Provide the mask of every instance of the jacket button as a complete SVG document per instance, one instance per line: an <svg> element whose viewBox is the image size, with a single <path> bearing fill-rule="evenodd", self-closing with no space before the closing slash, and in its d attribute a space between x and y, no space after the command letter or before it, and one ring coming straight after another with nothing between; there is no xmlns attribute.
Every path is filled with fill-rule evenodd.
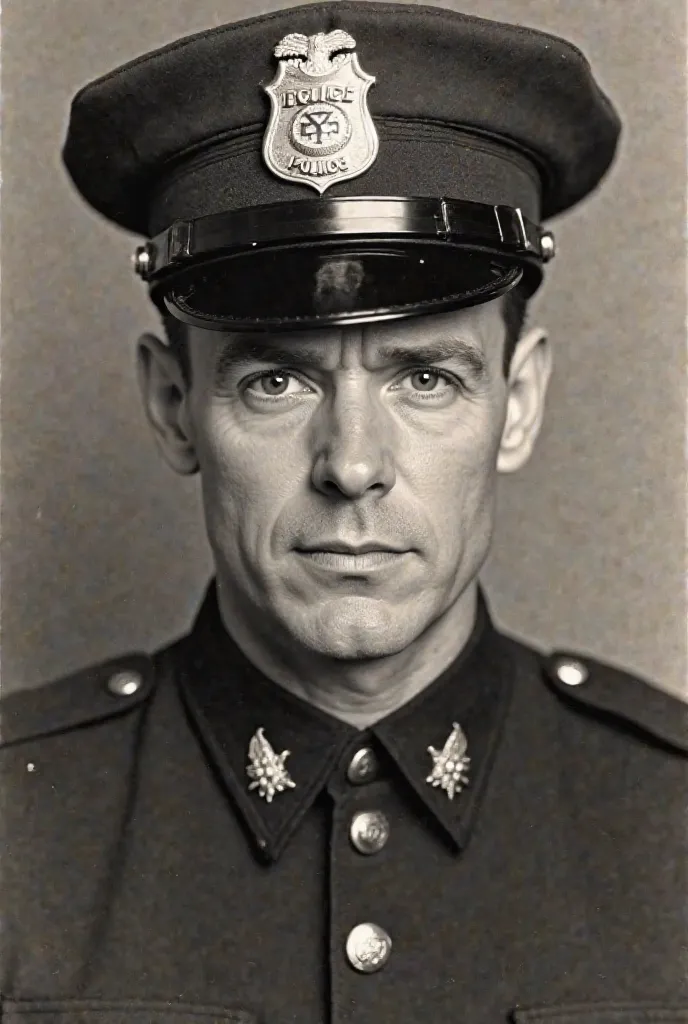
<svg viewBox="0 0 688 1024"><path fill-rule="evenodd" d="M106 684L108 689L114 696L130 696L134 694L141 688L143 681L142 676L137 672L130 670L124 670L116 673L111 676Z"/></svg>
<svg viewBox="0 0 688 1024"><path fill-rule="evenodd" d="M568 686L577 686L587 681L589 674L587 667L580 661L576 659L560 658L555 665L555 671L558 679L564 684Z"/></svg>
<svg viewBox="0 0 688 1024"><path fill-rule="evenodd" d="M352 967L361 973L373 973L381 969L387 962L391 952L392 940L385 930L373 923L363 923L354 927L347 938L346 947L347 957Z"/></svg>
<svg viewBox="0 0 688 1024"><path fill-rule="evenodd" d="M390 831L389 821L381 811L367 811L356 814L352 821L350 829L350 838L353 845L360 853L367 855L378 853L384 847L389 837Z"/></svg>
<svg viewBox="0 0 688 1024"><path fill-rule="evenodd" d="M355 785L361 785L374 780L377 776L379 767L377 758L371 747L363 747L354 754L347 770L347 777L350 782Z"/></svg>

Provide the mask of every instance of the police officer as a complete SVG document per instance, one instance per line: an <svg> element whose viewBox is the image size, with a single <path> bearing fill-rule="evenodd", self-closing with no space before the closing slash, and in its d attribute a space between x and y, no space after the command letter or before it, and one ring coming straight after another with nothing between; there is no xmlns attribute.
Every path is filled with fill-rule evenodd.
<svg viewBox="0 0 688 1024"><path fill-rule="evenodd" d="M686 1021L685 708L678 700L617 669L566 653L544 656L497 632L476 579L490 543L495 476L524 465L540 427L550 366L546 335L524 327L525 308L555 247L542 222L578 202L597 185L613 159L620 123L580 51L556 37L435 8L342 0L273 13L196 35L143 57L86 86L75 98L63 157L86 202L116 223L145 237L134 263L163 316L166 335L139 341L139 377L147 416L164 458L180 474L200 473L216 578L188 635L157 654L130 654L4 702L5 772L3 1018L10 1024L225 1022L368 1024L418 1022L608 1024Z"/></svg>

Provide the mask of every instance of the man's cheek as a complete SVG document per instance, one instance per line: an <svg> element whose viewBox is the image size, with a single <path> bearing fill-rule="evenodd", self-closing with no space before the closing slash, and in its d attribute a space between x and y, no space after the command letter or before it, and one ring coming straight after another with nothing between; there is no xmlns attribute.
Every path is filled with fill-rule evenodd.
<svg viewBox="0 0 688 1024"><path fill-rule="evenodd" d="M455 437L439 446L425 446L418 459L413 488L416 498L421 501L431 516L435 510L461 507L469 496L485 489L493 475L497 446L494 440L476 432L468 436Z"/></svg>
<svg viewBox="0 0 688 1024"><path fill-rule="evenodd" d="M246 558L264 542L263 534L269 533L288 495L284 493L286 472L284 464L274 463L257 452L249 460L243 452L241 458L228 458L226 452L219 452L218 457L205 465L204 498L208 517L217 541L227 553L241 550Z"/></svg>

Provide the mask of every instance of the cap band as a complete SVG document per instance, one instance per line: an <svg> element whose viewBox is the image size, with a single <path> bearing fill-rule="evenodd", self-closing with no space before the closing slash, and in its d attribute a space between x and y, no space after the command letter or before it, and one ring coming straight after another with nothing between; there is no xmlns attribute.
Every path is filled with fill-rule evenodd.
<svg viewBox="0 0 688 1024"><path fill-rule="evenodd" d="M374 120L380 143L377 158L364 175L331 184L323 198L412 196L434 198L444 196L490 205L502 204L519 209L534 222L541 219L540 189L547 172L512 145L451 124L422 123L378 116ZM226 137L217 138L180 155L160 169L147 188L148 214L144 234L152 238L175 222L232 210L315 198L312 190L298 182L289 182L270 173L261 154L261 129L245 129Z"/></svg>

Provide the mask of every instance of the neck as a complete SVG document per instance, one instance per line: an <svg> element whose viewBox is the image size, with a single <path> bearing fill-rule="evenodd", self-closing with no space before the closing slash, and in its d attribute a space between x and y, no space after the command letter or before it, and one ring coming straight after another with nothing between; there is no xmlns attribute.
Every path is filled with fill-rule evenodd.
<svg viewBox="0 0 688 1024"><path fill-rule="evenodd" d="M349 660L326 657L285 638L277 639L274 631L268 631L246 621L218 581L218 598L221 616L228 632L242 652L258 670L288 691L333 716L359 729L365 729L395 711L429 686L458 656L469 638L475 623L477 600L477 582L472 582L452 606L426 628L424 632L402 651L382 658Z"/></svg>

